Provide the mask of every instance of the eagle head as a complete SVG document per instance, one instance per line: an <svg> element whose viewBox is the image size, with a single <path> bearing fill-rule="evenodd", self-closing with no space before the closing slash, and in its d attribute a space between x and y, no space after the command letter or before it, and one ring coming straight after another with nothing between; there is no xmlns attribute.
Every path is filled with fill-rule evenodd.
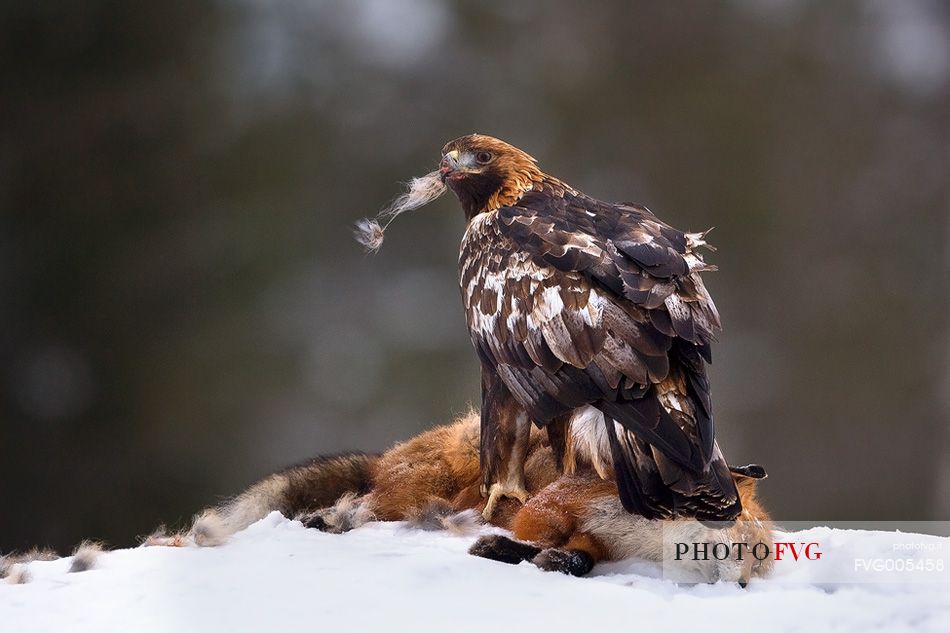
<svg viewBox="0 0 950 633"><path fill-rule="evenodd" d="M523 193L545 177L537 166L535 159L523 151L499 139L490 136L471 134L451 141L443 147L439 173L442 180L458 197L468 220L479 214L516 203Z"/></svg>

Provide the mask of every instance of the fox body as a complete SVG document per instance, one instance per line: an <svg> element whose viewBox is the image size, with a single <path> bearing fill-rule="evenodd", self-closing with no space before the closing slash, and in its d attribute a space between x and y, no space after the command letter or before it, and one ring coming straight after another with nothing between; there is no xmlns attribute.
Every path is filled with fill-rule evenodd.
<svg viewBox="0 0 950 633"><path fill-rule="evenodd" d="M199 514L186 538L200 545L215 545L274 510L324 531L341 533L373 520L405 520L419 528L469 532L480 523L485 502L479 465L480 425L478 413L470 413L447 425L436 427L375 456L357 453L311 460L268 476L228 502ZM492 515L491 524L511 530L514 539L496 535L482 536L471 549L472 554L512 563L530 560L541 568L579 575L587 574L596 562L637 557L667 564L675 560L674 543L724 543L734 552L736 543L773 545L768 515L756 499L756 479L765 476L761 469L733 470L744 510L738 521L721 528L685 518L669 521L648 520L624 511L614 482L600 475L611 466L591 461L591 456L601 454L589 444L591 435L580 427L578 442L569 436L564 474L544 432L531 430L525 463L525 483L531 498L523 505L512 499L502 499ZM771 565L770 559L758 560L747 554L716 560L679 560L675 572L702 581L730 580L744 585L752 575L764 574Z"/></svg>

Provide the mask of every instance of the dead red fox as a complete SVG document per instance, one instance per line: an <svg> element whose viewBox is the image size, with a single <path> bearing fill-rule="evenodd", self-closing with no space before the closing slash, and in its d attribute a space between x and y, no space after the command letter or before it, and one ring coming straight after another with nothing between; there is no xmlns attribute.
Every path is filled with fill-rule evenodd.
<svg viewBox="0 0 950 633"><path fill-rule="evenodd" d="M529 560L543 569L581 575L588 573L596 562L634 557L670 564L704 581L729 580L745 585L751 576L766 573L772 561L767 557L760 561L748 549L761 542L771 551L772 541L769 517L756 500L756 480L765 476L763 469L754 466L733 469L744 511L738 522L720 529L691 520L651 521L624 511L614 483L601 475L612 471L610 464L590 463L591 448L569 440L564 474L560 474L557 461L542 432L532 430L524 475L531 497L525 505L510 499L503 500L494 512L490 523L511 530L516 540L497 535L483 536L471 547L471 554L511 563ZM190 539L200 545L216 545L275 509L323 531L341 533L373 520L405 520L420 528L465 531L480 523L485 502L480 487L478 414L469 413L449 425L433 428L379 455L352 454L316 459L268 476L227 503L200 513L189 533L175 538ZM680 555L674 549L677 544L722 544L731 553L720 560L711 555L700 560Z"/></svg>

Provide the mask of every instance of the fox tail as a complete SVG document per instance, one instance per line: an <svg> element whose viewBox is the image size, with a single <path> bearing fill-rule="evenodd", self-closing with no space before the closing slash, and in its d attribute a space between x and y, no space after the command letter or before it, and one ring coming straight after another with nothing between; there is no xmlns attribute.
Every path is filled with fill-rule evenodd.
<svg viewBox="0 0 950 633"><path fill-rule="evenodd" d="M373 468L379 456L360 453L349 453L335 456L318 457L267 476L237 496L215 507L207 509L196 516L191 528L187 533L169 537L159 532L148 539L154 543L170 545L183 544L189 540L200 546L214 546L224 543L230 536L277 510L288 517L296 517L332 506L344 497L351 498L368 493L371 485Z"/></svg>

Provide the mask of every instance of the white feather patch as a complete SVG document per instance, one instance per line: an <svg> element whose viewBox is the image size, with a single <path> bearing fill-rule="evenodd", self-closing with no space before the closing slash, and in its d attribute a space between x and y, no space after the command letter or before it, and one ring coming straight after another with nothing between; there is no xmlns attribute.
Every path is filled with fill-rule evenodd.
<svg viewBox="0 0 950 633"><path fill-rule="evenodd" d="M590 464L601 478L608 479L613 476L613 465L603 413L592 406L588 405L575 410L569 426L574 448L575 458L579 463Z"/></svg>

